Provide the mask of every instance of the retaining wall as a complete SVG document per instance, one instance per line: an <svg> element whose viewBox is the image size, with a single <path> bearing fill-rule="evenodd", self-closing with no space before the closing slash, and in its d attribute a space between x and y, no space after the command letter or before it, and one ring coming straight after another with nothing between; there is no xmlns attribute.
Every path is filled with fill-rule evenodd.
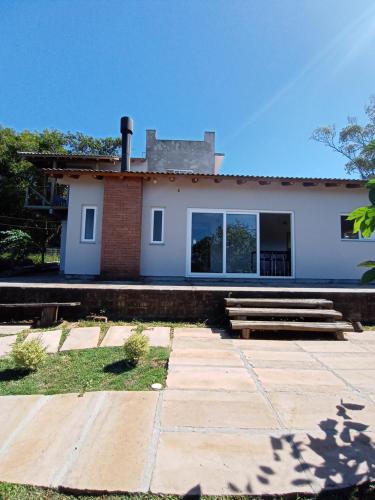
<svg viewBox="0 0 375 500"><path fill-rule="evenodd" d="M281 288L241 287L165 286L129 285L45 285L0 285L0 303L52 302L82 302L79 308L60 308L59 316L69 320L81 319L90 313L99 313L102 309L112 320L123 320L140 319L147 320L192 321L205 320L212 324L219 324L225 321L224 298L229 296L238 297L323 298L333 300L335 309L341 311L346 319L375 323L375 289L347 288ZM38 315L38 311L22 310L0 310L0 320L21 319L31 318Z"/></svg>

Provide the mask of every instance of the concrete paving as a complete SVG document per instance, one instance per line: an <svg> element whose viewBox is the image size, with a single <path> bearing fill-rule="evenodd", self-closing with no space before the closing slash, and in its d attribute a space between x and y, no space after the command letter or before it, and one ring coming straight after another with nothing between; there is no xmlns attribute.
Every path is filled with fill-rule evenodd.
<svg viewBox="0 0 375 500"><path fill-rule="evenodd" d="M254 340L244 341L224 339L219 334L200 329L188 337L184 332L174 338L166 390L158 392L109 392L44 396L9 396L0 398L0 480L97 492L151 492L165 494L204 494L216 496L226 494L253 494L319 493L323 488L343 487L375 478L375 371L370 346L375 346L374 338L365 334L350 335L348 342L293 340Z"/></svg>
<svg viewBox="0 0 375 500"><path fill-rule="evenodd" d="M30 341L35 339L39 339L45 348L47 353L51 354L57 352L58 350L62 332L62 330L50 330L52 331L36 332L32 332L27 335L26 341Z"/></svg>
<svg viewBox="0 0 375 500"><path fill-rule="evenodd" d="M136 327L133 325L130 326L127 325L123 326L111 326L108 330L103 339L99 347L116 347L123 346L125 342L134 331Z"/></svg>
<svg viewBox="0 0 375 500"><path fill-rule="evenodd" d="M100 327L78 327L71 329L66 339L60 349L60 351L64 351L78 349L84 349L97 347L99 339L100 331Z"/></svg>
<svg viewBox="0 0 375 500"><path fill-rule="evenodd" d="M0 358L5 357L11 352L12 346L16 340L16 336L14 335L8 335L10 336L6 336L0 337Z"/></svg>
<svg viewBox="0 0 375 500"><path fill-rule="evenodd" d="M149 340L149 345L152 347L162 347L169 348L171 343L170 332L170 327L153 327L147 329L142 332Z"/></svg>
<svg viewBox="0 0 375 500"><path fill-rule="evenodd" d="M27 330L31 328L31 326L26 324L24 325L10 325L4 324L6 325L0 325L0 336L3 335L16 335L22 331Z"/></svg>

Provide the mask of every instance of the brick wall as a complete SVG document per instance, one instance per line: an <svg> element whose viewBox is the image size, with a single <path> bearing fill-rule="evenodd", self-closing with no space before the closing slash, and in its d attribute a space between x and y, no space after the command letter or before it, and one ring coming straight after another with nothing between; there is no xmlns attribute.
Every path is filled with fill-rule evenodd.
<svg viewBox="0 0 375 500"><path fill-rule="evenodd" d="M180 286L182 287L123 285L117 286L64 284L57 287L53 285L5 285L0 283L0 295L2 303L51 302L81 302L81 306L76 308L59 308L59 316L65 319L81 319L90 313L99 313L102 308L111 319L118 320L142 319L147 320L189 321L206 321L214 325L227 324L224 307L224 299L232 291L232 296L255 298L267 297L284 298L321 298L333 300L334 308L342 312L345 319L358 320L375 324L375 291L327 289L323 292L311 290L302 292L291 289L260 291L255 286L253 289L247 288L242 291L228 289ZM0 321L29 319L39 315L41 310L21 309L0 309Z"/></svg>
<svg viewBox="0 0 375 500"><path fill-rule="evenodd" d="M123 179L112 177L104 177L104 186L103 214L102 229L101 274L104 278L119 279L138 279L140 271L141 233L142 199L142 178L129 178Z"/></svg>

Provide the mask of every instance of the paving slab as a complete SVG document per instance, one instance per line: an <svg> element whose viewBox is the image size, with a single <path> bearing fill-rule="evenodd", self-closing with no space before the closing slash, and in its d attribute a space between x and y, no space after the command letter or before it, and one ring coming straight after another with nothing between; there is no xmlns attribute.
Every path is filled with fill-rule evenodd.
<svg viewBox="0 0 375 500"><path fill-rule="evenodd" d="M0 357L4 357L8 355L11 351L12 347L16 340L16 336L14 335L8 335L10 336L6 336L0 337Z"/></svg>
<svg viewBox="0 0 375 500"><path fill-rule="evenodd" d="M12 434L35 407L36 409L38 404L41 400L47 400L49 396L33 395L30 396L4 396L0 397L0 463L1 461L1 450L6 441L10 438Z"/></svg>
<svg viewBox="0 0 375 500"><path fill-rule="evenodd" d="M275 452L272 446L272 437L263 435L192 432L162 432L160 438L151 488L153 493L164 493L184 495L190 494L215 495L251 494L256 495L265 494L303 492L311 494L312 490L303 472L295 472L301 470L300 463L294 458L289 445L285 444L284 448ZM299 484L293 481L300 480Z"/></svg>
<svg viewBox="0 0 375 500"><path fill-rule="evenodd" d="M83 443L75 453L75 457L59 485L68 488L97 491L119 491L134 492L147 491L149 485L145 481L145 470L147 466L157 401L160 393L150 392L111 392L106 394L105 402L101 407Z"/></svg>
<svg viewBox="0 0 375 500"><path fill-rule="evenodd" d="M41 408L26 425L20 427L19 431L1 456L0 465L0 477L2 481L15 483L30 484L41 486L58 486L60 478L65 466L71 459L72 453L79 442L80 438L85 432L95 414L97 405L100 400L100 393L86 393L82 398L75 394L51 395Z"/></svg>
<svg viewBox="0 0 375 500"><path fill-rule="evenodd" d="M375 331L370 331L366 330L363 332L351 332L345 333L345 337L352 342L375 342Z"/></svg>
<svg viewBox="0 0 375 500"><path fill-rule="evenodd" d="M15 335L25 330L30 329L31 325L0 325L0 335Z"/></svg>
<svg viewBox="0 0 375 500"><path fill-rule="evenodd" d="M84 349L97 347L99 339L100 331L100 327L78 327L72 329L60 349L60 351L63 351L79 349Z"/></svg>
<svg viewBox="0 0 375 500"><path fill-rule="evenodd" d="M163 347L168 348L171 342L170 333L170 327L154 327L145 330L142 332L149 340L149 345L152 347Z"/></svg>
<svg viewBox="0 0 375 500"><path fill-rule="evenodd" d="M231 338L229 334L224 330L208 328L184 327L174 328L174 338L207 338L211 339L218 338L218 339L223 338L227 338L225 339Z"/></svg>
<svg viewBox="0 0 375 500"><path fill-rule="evenodd" d="M266 350L282 352L285 351L300 351L302 350L297 344L292 341L267 340L255 339L233 339L233 344L238 347L243 351L250 350L259 350L264 351Z"/></svg>
<svg viewBox="0 0 375 500"><path fill-rule="evenodd" d="M341 376L346 382L358 389L362 391L370 393L375 394L375 369L367 369L363 370L336 370L335 372Z"/></svg>
<svg viewBox="0 0 375 500"><path fill-rule="evenodd" d="M247 350L243 352L251 365L255 367L274 368L278 368L317 369L321 369L320 363L313 359L309 353L296 351L285 351L281 352L273 351Z"/></svg>
<svg viewBox="0 0 375 500"><path fill-rule="evenodd" d="M61 337L62 333L62 330L50 330L52 331L36 332L32 332L27 335L26 341L30 341L32 340L39 339L45 348L47 353L56 353L58 350Z"/></svg>
<svg viewBox="0 0 375 500"><path fill-rule="evenodd" d="M276 429L280 427L274 412L263 396L256 393L240 392L208 391L190 391L168 390L164 394L161 417L161 427L197 427L255 429Z"/></svg>
<svg viewBox="0 0 375 500"><path fill-rule="evenodd" d="M216 338L192 338L184 337L182 338L173 338L173 348L184 349L209 349L233 350L233 345L232 340L223 340Z"/></svg>
<svg viewBox="0 0 375 500"><path fill-rule="evenodd" d="M375 479L375 435L354 430L338 434L319 432L306 434L295 434L292 439L294 445L294 453L300 457L308 465L307 469L313 478L316 491L325 490L343 488Z"/></svg>
<svg viewBox="0 0 375 500"><path fill-rule="evenodd" d="M233 350L212 349L208 351L207 349L178 349L174 348L170 356L169 362L169 366L189 365L210 366L238 366L243 367L243 363L239 354Z"/></svg>
<svg viewBox="0 0 375 500"><path fill-rule="evenodd" d="M108 330L103 339L99 347L116 347L123 346L125 342L129 337L135 331L136 327L133 325L127 325L123 326L111 326Z"/></svg>
<svg viewBox="0 0 375 500"><path fill-rule="evenodd" d="M191 367L188 366L184 367L172 368L169 372L167 379L167 387L171 389L210 390L255 391L256 387L248 372L243 368L227 368L205 367Z"/></svg>
<svg viewBox="0 0 375 500"><path fill-rule="evenodd" d="M339 369L348 370L346 369L364 370L375 367L375 353L365 352L359 353L340 353L340 355L335 354L331 353L316 353L315 357L319 360L325 365L331 369Z"/></svg>
<svg viewBox="0 0 375 500"><path fill-rule="evenodd" d="M269 397L273 406L286 426L293 429L302 429L309 430L323 426L331 428L342 428L344 420L360 423L365 426L370 431L375 431L375 404L350 392L328 394L323 392L318 394L310 393L298 394L291 392L270 392Z"/></svg>
<svg viewBox="0 0 375 500"><path fill-rule="evenodd" d="M356 343L353 343L349 341L339 341L335 340L329 341L321 341L323 340L316 341L312 340L310 341L296 341L296 344L304 350L308 352L329 352L333 353L358 352L367 352L361 346Z"/></svg>
<svg viewBox="0 0 375 500"><path fill-rule="evenodd" d="M326 370L312 370L282 369L260 368L254 368L255 371L261 382L267 391L282 390L299 390L317 392L327 391L334 392L347 389L346 384L332 373Z"/></svg>
<svg viewBox="0 0 375 500"><path fill-rule="evenodd" d="M371 352L375 352L375 342L369 341L365 342L361 342L357 344L360 345L364 349Z"/></svg>

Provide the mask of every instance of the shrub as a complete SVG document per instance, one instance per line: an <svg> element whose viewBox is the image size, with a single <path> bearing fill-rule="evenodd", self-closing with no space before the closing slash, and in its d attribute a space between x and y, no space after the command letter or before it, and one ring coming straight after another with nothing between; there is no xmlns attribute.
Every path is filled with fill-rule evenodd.
<svg viewBox="0 0 375 500"><path fill-rule="evenodd" d="M22 262L26 257L33 245L31 236L27 233L19 229L12 229L5 231L1 231L2 238L0 242L0 249L5 252L10 252L12 259L16 262Z"/></svg>
<svg viewBox="0 0 375 500"><path fill-rule="evenodd" d="M137 365L140 359L145 357L149 351L149 343L147 337L141 333L133 333L127 340L124 345L124 349L126 358L131 364Z"/></svg>
<svg viewBox="0 0 375 500"><path fill-rule="evenodd" d="M31 341L20 342L16 342L13 346L11 352L11 356L17 368L31 371L35 371L39 366L45 359L47 355L43 346L39 339L29 340Z"/></svg>

